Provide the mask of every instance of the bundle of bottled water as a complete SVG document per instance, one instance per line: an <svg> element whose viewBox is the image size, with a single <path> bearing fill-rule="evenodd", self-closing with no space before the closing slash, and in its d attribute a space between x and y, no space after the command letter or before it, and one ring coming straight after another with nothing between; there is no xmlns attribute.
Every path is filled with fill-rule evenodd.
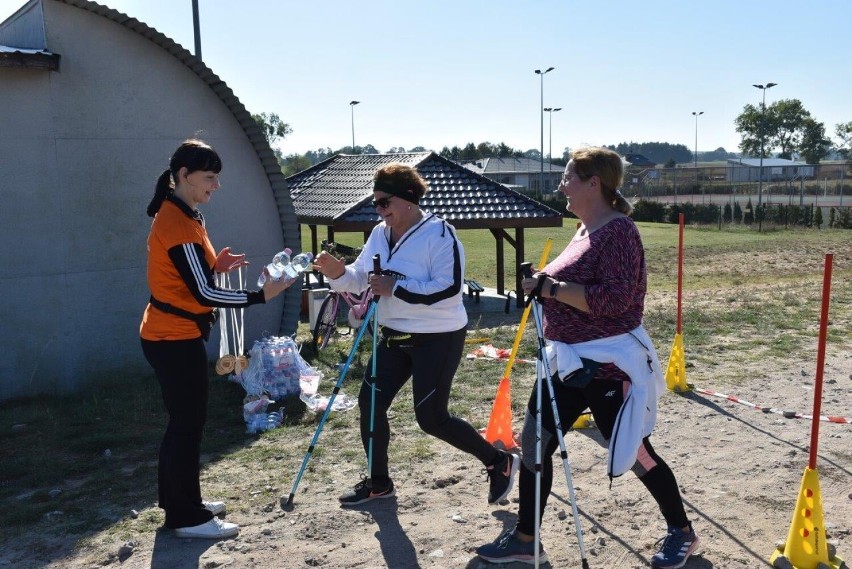
<svg viewBox="0 0 852 569"><path fill-rule="evenodd" d="M299 353L299 347L292 338L270 336L256 341L249 353L249 366L239 374L238 379L247 393L244 403L243 413L249 432L259 432L280 426L283 419L283 411L268 413L267 406L289 396L299 396L306 389L315 393L322 374L306 362Z"/></svg>
<svg viewBox="0 0 852 569"><path fill-rule="evenodd" d="M277 411L271 412L267 414L261 413L250 416L247 422L247 432L252 434L269 430L279 427L282 425L284 412L282 408Z"/></svg>
<svg viewBox="0 0 852 569"><path fill-rule="evenodd" d="M302 375L319 375L319 372L307 364L300 354L298 346L292 338L271 336L263 338L255 342L249 354L249 367L240 375L240 382L248 394L258 396L264 394L275 400L300 394L300 379Z"/></svg>

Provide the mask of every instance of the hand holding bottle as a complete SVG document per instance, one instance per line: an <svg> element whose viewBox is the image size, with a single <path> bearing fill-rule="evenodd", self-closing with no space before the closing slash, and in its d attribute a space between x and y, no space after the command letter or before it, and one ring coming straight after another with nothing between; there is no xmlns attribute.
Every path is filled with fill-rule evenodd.
<svg viewBox="0 0 852 569"><path fill-rule="evenodd" d="M267 276L274 280L278 280L285 276L290 279L294 279L304 272L310 269L313 257L312 253L308 252L302 253L291 258L290 256L292 252L290 248L286 248L274 256L272 262L265 267L258 280L258 286L262 288L267 280Z"/></svg>

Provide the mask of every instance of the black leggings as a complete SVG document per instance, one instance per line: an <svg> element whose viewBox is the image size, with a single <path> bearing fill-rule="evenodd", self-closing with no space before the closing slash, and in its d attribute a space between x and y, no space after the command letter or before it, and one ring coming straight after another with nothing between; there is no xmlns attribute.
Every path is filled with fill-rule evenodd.
<svg viewBox="0 0 852 569"><path fill-rule="evenodd" d="M485 465L491 464L498 456L496 449L467 422L448 413L449 397L453 379L463 352L466 327L453 332L404 335L397 339L378 338L376 357L376 386L373 441L373 456L371 478L381 483L388 479L388 452L390 433L387 412L396 395L409 378L413 378L413 395L415 415L419 426L426 433L436 437L463 451L473 455ZM371 395L372 387L372 365L369 361L359 394L360 430L365 452L369 452Z"/></svg>
<svg viewBox="0 0 852 569"><path fill-rule="evenodd" d="M192 340L168 341L141 341L144 355L154 370L159 383L169 420L160 448L158 474L159 505L165 512L165 526L169 528L189 527L205 523L212 518L212 513L203 507L200 486L200 451L203 428L206 421L208 394L208 363L205 345L202 338Z"/></svg>
<svg viewBox="0 0 852 569"><path fill-rule="evenodd" d="M629 383L616 380L594 379L584 388L563 387L557 380L553 381L558 412L563 434L570 428L585 409L589 408L603 437L608 441L611 436L616 416L624 400L625 391ZM657 503L668 525L679 527L687 527L688 521L675 477L670 468L656 453L647 437L642 440L637 460L632 469L649 491ZM519 508L517 529L524 534L533 535L535 530L535 433L536 389L533 389L528 405L522 435L523 462L519 479ZM558 443L548 389L543 380L542 415L542 465L540 511L542 518L553 481L553 463L552 456L558 447Z"/></svg>

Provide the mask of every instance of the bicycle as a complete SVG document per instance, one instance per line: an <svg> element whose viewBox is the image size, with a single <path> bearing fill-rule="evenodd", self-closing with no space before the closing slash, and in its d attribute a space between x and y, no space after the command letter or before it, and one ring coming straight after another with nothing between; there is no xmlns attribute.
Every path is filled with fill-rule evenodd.
<svg viewBox="0 0 852 569"><path fill-rule="evenodd" d="M368 310L369 304L373 297L372 292L368 289L360 293L339 292L332 289L321 305L312 334L312 343L315 352L324 349L335 334L344 335L350 335L353 329L359 329ZM355 259L359 250L339 244L322 241L322 248L330 253L340 253L348 263ZM348 307L346 318L348 331L344 333L339 331L341 298Z"/></svg>

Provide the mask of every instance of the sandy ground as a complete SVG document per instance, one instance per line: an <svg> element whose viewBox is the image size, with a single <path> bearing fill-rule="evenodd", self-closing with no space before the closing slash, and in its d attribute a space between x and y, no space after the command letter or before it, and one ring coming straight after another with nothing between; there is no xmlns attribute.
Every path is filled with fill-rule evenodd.
<svg viewBox="0 0 852 569"><path fill-rule="evenodd" d="M473 549L493 539L515 521L517 488L504 505L488 506L486 478L475 460L441 444L439 454L425 461L395 465L392 474L398 489L396 498L369 503L359 509L342 509L335 499L363 467L359 460L344 460L330 476L321 477L308 470L299 489L292 512L281 511L277 496L288 493L294 472L267 473L254 486L266 484L268 498L245 503L238 491L226 496L230 511L226 518L242 525L239 538L219 542L180 540L167 531L135 531L131 522L129 534L102 533L76 544L72 535L46 543L43 535L19 542L0 554L0 566L87 569L102 567L181 569L201 568L452 568L485 569L492 566L478 559ZM673 466L689 513L701 541L699 552L685 566L690 569L729 569L769 567L768 559L777 542L787 538L811 447L811 420L758 411L749 406L693 391L687 394L665 393L660 402L660 419L652 437L656 450ZM605 451L596 428L570 432L566 438L588 563L591 568L645 568L666 528L658 510L638 480L630 472L609 484L605 474ZM742 372L742 362L720 362L711 368L689 364L687 379L699 388L724 392L760 406L809 413L812 408L814 363L776 359L750 371L755 379L733 389L714 386L712 378L725 376L728 365ZM820 422L817 469L826 533L839 556L852 560L852 425ZM564 477L557 477L542 527L542 539L554 568L581 567L581 559ZM852 353L827 354L822 414L852 416ZM534 380L534 370L516 366L512 381L513 399L524 401ZM671 345L656 340L664 366ZM227 479L226 465L216 464L217 475Z"/></svg>

